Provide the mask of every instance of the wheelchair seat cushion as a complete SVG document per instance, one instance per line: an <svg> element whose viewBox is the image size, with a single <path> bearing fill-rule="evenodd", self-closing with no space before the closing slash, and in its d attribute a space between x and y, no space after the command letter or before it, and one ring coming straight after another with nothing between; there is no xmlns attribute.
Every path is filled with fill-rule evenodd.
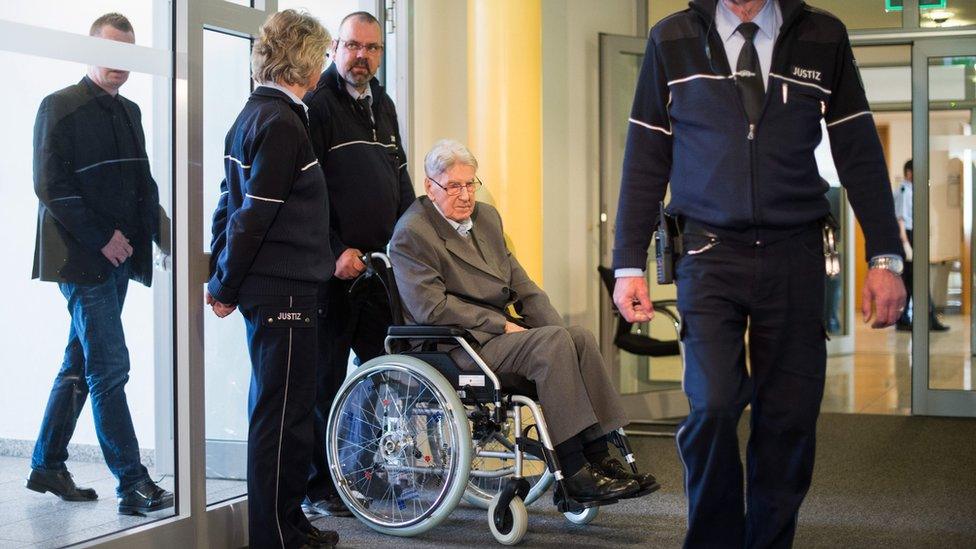
<svg viewBox="0 0 976 549"><path fill-rule="evenodd" d="M468 337L470 333L466 330L461 328L449 326L406 325L404 326L390 326L388 329L388 336L423 338L439 338Z"/></svg>
<svg viewBox="0 0 976 549"><path fill-rule="evenodd" d="M503 390L504 394L515 394L527 397L534 400L538 400L538 394L536 388L536 384L532 381L520 375L512 373L496 373Z"/></svg>

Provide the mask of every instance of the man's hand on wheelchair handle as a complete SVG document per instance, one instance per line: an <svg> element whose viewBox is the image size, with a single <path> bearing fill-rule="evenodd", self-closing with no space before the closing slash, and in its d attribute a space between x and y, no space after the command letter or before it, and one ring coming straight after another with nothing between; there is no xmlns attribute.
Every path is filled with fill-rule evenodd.
<svg viewBox="0 0 976 549"><path fill-rule="evenodd" d="M360 250L353 248L347 248L337 259L334 273L336 277L345 280L350 280L355 278L365 270L365 265L360 258L363 254Z"/></svg>
<svg viewBox="0 0 976 549"><path fill-rule="evenodd" d="M644 277L621 277L616 279L613 298L614 302L621 314L627 322L636 323L650 321L654 315L653 306L649 297L648 286Z"/></svg>

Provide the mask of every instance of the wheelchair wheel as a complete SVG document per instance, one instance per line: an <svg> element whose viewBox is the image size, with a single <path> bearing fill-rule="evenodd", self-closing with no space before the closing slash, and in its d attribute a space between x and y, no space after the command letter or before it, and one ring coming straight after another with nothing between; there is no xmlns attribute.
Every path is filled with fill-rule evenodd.
<svg viewBox="0 0 976 549"><path fill-rule="evenodd" d="M507 478L511 478L514 465L515 434L513 427L513 421L509 419L502 432L494 433L485 439L473 441L474 449L472 453L471 472L463 498L466 502L482 509L487 509ZM529 506L550 488L554 479L543 460L523 453L523 476L529 483L530 489L524 500L524 505ZM529 410L523 407L522 412L523 429L529 425L534 425L534 419ZM530 429L529 433L532 438L538 438L536 429Z"/></svg>
<svg viewBox="0 0 976 549"><path fill-rule="evenodd" d="M516 496L510 501L506 509L498 509L498 495L492 499L488 509L488 521L491 532L497 541L504 545L516 545L521 541L527 531L528 519L526 507L520 498Z"/></svg>
<svg viewBox="0 0 976 549"><path fill-rule="evenodd" d="M577 513L569 512L565 512L564 515L569 522L580 525L585 525L591 523L598 515L600 507L598 505L593 507L588 507Z"/></svg>
<svg viewBox="0 0 976 549"><path fill-rule="evenodd" d="M389 355L376 358L359 367L343 384L333 404L328 424L326 448L331 474L341 498L355 515L369 527L382 533L400 536L413 536L429 530L445 519L457 505L466 485L471 461L470 433L464 408L450 383L430 365L416 358L400 355Z"/></svg>

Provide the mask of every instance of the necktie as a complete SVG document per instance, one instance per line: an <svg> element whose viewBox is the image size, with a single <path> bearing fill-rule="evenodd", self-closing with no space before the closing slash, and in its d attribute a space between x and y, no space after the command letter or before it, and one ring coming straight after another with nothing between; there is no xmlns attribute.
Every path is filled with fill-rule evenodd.
<svg viewBox="0 0 976 549"><path fill-rule="evenodd" d="M735 81L740 92L750 123L755 124L760 115L765 97L765 91L762 79L762 74L758 54L753 41L759 28L757 24L750 22L740 24L737 30L745 39L737 61Z"/></svg>
<svg viewBox="0 0 976 549"><path fill-rule="evenodd" d="M370 101L368 97L363 97L355 100L357 108L363 114L368 118L372 118L371 108Z"/></svg>

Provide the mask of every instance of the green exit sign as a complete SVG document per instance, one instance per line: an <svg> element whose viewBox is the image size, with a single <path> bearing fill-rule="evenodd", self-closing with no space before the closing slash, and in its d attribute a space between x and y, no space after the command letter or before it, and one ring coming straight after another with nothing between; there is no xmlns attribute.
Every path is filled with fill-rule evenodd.
<svg viewBox="0 0 976 549"><path fill-rule="evenodd" d="M930 9L945 9L947 6L947 0L919 0L919 8L923 10ZM904 0L885 0L885 10L889 12L892 11L902 11L904 8Z"/></svg>

